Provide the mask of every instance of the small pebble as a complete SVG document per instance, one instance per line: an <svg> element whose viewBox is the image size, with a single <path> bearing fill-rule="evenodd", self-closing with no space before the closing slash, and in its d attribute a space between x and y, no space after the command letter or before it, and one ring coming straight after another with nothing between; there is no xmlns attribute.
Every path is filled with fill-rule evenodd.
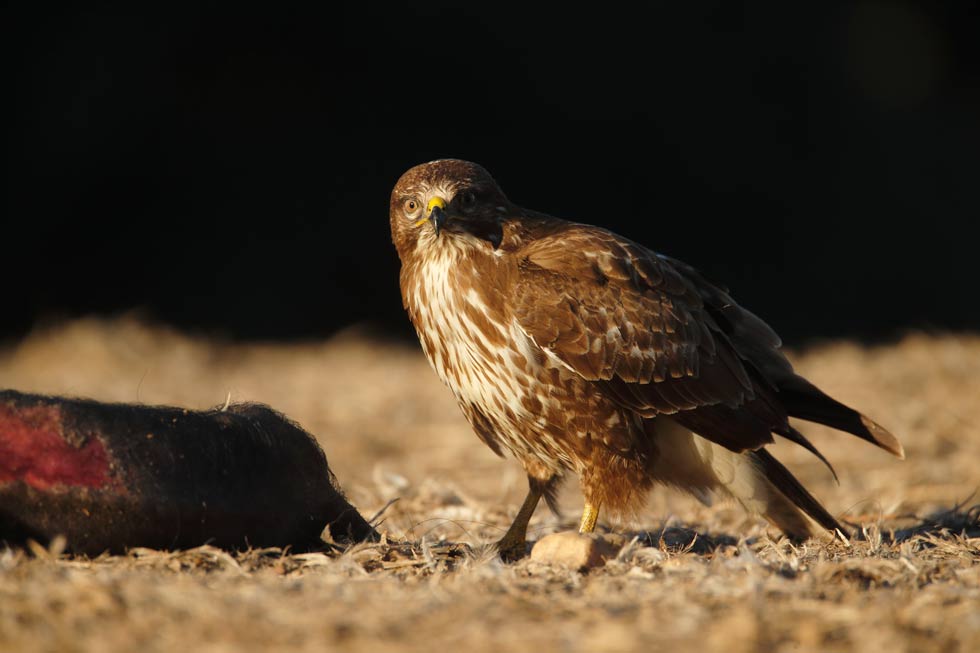
<svg viewBox="0 0 980 653"><path fill-rule="evenodd" d="M534 545L530 557L532 561L554 565L560 565L575 569L589 569L601 566L616 556L623 545L622 537L601 535L595 533L583 534L573 531L566 531L545 536Z"/></svg>

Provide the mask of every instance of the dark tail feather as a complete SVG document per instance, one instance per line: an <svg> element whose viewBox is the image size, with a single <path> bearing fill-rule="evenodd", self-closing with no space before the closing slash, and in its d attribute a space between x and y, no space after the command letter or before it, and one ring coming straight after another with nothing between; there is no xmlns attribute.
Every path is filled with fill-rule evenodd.
<svg viewBox="0 0 980 653"><path fill-rule="evenodd" d="M839 486L839 479L835 470L831 464L817 448L800 432L791 426L787 427L789 429L777 431L779 435L801 446L809 451L821 461L822 461L831 473L835 481Z"/></svg>
<svg viewBox="0 0 980 653"><path fill-rule="evenodd" d="M894 435L867 417L832 398L801 377L795 375L779 385L779 397L789 415L805 420L820 423L855 435L882 448L904 460L905 455L902 445Z"/></svg>
<svg viewBox="0 0 980 653"><path fill-rule="evenodd" d="M845 536L847 532L844 528L802 485L788 470L765 449L760 449L747 454L753 458L758 468L768 481L799 509L819 524L823 528L832 533L838 531ZM792 537L802 539L806 537L807 533L786 532ZM787 528L782 524L778 524L785 532Z"/></svg>

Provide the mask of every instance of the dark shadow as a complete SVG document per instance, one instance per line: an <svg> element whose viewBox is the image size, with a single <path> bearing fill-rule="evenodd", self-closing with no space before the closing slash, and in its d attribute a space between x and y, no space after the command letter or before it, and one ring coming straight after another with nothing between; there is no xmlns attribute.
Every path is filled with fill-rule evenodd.
<svg viewBox="0 0 980 653"><path fill-rule="evenodd" d="M881 528L882 543L897 544L919 537L933 537L941 539L947 539L954 536L971 538L980 537L980 503L966 508L966 504L973 496L947 510L941 510L924 517L912 515L897 521L907 521L908 525L901 528ZM867 532L858 525L848 523L854 528L852 540L863 541L868 539ZM929 546L927 541L924 545Z"/></svg>
<svg viewBox="0 0 980 653"><path fill-rule="evenodd" d="M638 537L638 542L648 546L654 547L673 552L689 552L701 555L711 554L720 547L727 546L737 546L739 539L727 534L711 533L694 528L683 526L667 526L659 530L639 531L631 531L624 533L628 540Z"/></svg>

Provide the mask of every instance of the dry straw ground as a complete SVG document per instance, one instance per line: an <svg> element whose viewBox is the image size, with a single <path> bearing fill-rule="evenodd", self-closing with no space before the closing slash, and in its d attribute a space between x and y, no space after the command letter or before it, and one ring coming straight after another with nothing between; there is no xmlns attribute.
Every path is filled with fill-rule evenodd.
<svg viewBox="0 0 980 653"><path fill-rule="evenodd" d="M363 545L336 555L258 549L233 555L208 547L186 552L133 551L125 557L73 558L45 549L0 552L0 650L205 651L293 650L400 651L580 650L825 651L980 650L980 530L973 494L980 482L980 337L910 335L896 344L866 348L850 343L825 344L792 356L801 371L832 394L859 407L901 436L909 458L903 463L853 438L811 425L803 427L836 466L842 481L838 487L817 461L799 449L777 445L776 452L830 509L864 533L850 545L814 543L794 548L758 521L725 504L710 508L660 489L636 522L603 524L630 541L614 561L587 574L526 561L504 566L484 547L506 527L521 500L525 482L515 462L497 459L473 435L415 347L377 342L350 332L323 343L290 346L229 344L198 339L131 320L82 320L35 334L0 351L0 388L202 408L227 399L264 401L288 414L318 436L348 496L368 517L398 498L384 513L381 530L414 546ZM562 496L567 516L560 520L541 508L532 523L533 537L574 526L578 500L573 483Z"/></svg>

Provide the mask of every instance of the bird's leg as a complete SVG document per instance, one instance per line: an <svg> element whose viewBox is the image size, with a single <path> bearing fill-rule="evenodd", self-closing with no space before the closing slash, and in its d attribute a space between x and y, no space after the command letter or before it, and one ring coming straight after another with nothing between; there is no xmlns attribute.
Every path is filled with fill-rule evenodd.
<svg viewBox="0 0 980 653"><path fill-rule="evenodd" d="M586 501L581 520L579 532L582 533L592 533L595 528L599 513L599 505Z"/></svg>
<svg viewBox="0 0 980 653"><path fill-rule="evenodd" d="M512 561L522 558L526 551L526 536L528 523L535 510L537 505L543 494L543 489L537 481L530 479L530 487L527 495L517 515L505 534L497 543L497 549L501 558L506 561Z"/></svg>

